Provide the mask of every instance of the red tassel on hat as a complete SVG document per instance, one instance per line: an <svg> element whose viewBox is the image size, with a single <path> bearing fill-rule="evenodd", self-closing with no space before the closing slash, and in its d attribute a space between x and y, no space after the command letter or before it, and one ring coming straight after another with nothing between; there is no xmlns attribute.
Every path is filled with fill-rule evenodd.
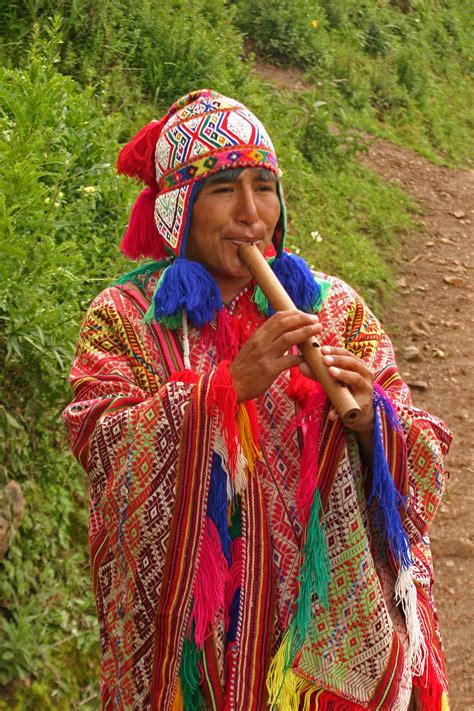
<svg viewBox="0 0 474 711"><path fill-rule="evenodd" d="M121 252L134 261L144 257L160 260L167 256L166 250L157 230L154 217L154 209L157 190L155 159L155 153L156 145L164 125L168 119L168 114L159 121L153 121L141 129L122 149L118 157L117 172L141 180L148 186L139 196L133 205L128 226L121 243Z"/></svg>
<svg viewBox="0 0 474 711"><path fill-rule="evenodd" d="M138 179L144 182L148 187L157 189L156 179L155 156L156 144L164 126L170 115L166 114L163 118L158 121L153 121L138 131L138 132L122 149L118 157L117 170L118 174L124 174Z"/></svg>
<svg viewBox="0 0 474 711"><path fill-rule="evenodd" d="M141 193L133 205L128 226L121 242L121 250L124 255L133 260L137 260L141 258L150 258L158 261L164 259L168 256L163 242L160 237L155 223L154 214L154 210L156 194L156 190L146 188Z"/></svg>

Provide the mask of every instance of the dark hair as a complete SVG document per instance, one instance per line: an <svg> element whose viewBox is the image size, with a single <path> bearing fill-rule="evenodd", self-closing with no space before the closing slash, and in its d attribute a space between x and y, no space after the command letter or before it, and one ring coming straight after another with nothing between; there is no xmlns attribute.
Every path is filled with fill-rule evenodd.
<svg viewBox="0 0 474 711"><path fill-rule="evenodd" d="M197 182L194 187L194 192L193 199L196 200L200 192L204 186L218 182L232 182L236 180L240 174L246 168L242 167L237 168L231 168L219 171L202 180ZM273 172L265 168L260 168L261 179L265 181L273 180L277 183L277 178Z"/></svg>

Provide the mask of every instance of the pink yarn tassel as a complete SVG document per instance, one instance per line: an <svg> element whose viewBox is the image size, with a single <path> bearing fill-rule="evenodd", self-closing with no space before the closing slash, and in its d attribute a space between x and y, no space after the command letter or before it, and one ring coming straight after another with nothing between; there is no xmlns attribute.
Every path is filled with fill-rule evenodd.
<svg viewBox="0 0 474 711"><path fill-rule="evenodd" d="M228 460L231 477L235 476L237 468L237 462L239 439L237 427L237 397L232 377L229 370L229 361L223 361L217 368L212 377L206 403L209 411L216 407L219 412L221 425L228 453Z"/></svg>
<svg viewBox="0 0 474 711"><path fill-rule="evenodd" d="M241 586L242 580L243 558L243 540L239 535L232 543L230 548L231 552L232 563L229 572L228 582L225 593L225 605L224 609L225 613L225 627L228 628L230 620L230 607L236 591Z"/></svg>
<svg viewBox="0 0 474 711"><path fill-rule="evenodd" d="M323 408L326 398L323 388L319 385L313 392L302 415L303 419L307 422L300 468L300 478L296 496L296 500L301 522L304 527L307 523L317 483L319 444L319 438Z"/></svg>
<svg viewBox="0 0 474 711"><path fill-rule="evenodd" d="M212 626L217 612L224 607L225 589L229 575L227 562L222 550L218 531L212 520L207 516L205 526L194 590L194 603L190 621L195 623L195 641L199 649L203 647L206 638L212 631Z"/></svg>

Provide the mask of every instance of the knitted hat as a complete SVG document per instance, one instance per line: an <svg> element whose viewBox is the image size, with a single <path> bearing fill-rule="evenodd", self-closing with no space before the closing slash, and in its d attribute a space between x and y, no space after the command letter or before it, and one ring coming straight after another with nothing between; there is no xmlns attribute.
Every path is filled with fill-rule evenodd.
<svg viewBox="0 0 474 711"><path fill-rule="evenodd" d="M265 168L277 176L277 190L282 210L272 240L276 255L271 267L299 308L310 311L318 307L322 298L321 288L302 259L283 251L286 225L286 212L275 152L270 137L259 120L240 103L211 90L204 89L192 92L178 100L161 120L152 122L140 130L122 150L118 160L118 172L140 179L148 186L140 195L133 206L128 227L121 244L122 252L132 259L147 257L156 260L171 260L162 273L147 318L153 317L171 329L180 326L183 309L195 325L202 326L211 321L223 306L218 286L203 264L186 259L185 251L188 228L192 212L194 189L198 182L219 171L235 168ZM258 288L254 297L260 310L268 313L271 309Z"/></svg>
<svg viewBox="0 0 474 711"><path fill-rule="evenodd" d="M259 120L241 104L214 91L204 89L192 92L178 100L160 121L153 121L142 129L121 151L118 162L118 172L143 180L149 187L138 198L133 208L129 225L121 244L122 252L132 259L147 257L161 259L167 256L184 257L187 232L192 209L193 189L197 182L219 171L231 168L262 167L279 176L275 152L269 135ZM283 196L278 182L278 189L282 210L273 240L277 254L282 252L285 227L285 208ZM150 220L153 207L154 223Z"/></svg>

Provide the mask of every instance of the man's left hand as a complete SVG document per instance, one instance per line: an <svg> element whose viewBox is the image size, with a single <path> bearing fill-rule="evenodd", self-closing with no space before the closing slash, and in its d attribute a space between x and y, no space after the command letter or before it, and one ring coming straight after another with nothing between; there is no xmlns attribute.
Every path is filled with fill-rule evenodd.
<svg viewBox="0 0 474 711"><path fill-rule="evenodd" d="M323 346L321 350L323 362L328 368L330 376L348 386L353 396L361 409L361 416L351 428L359 433L372 433L374 421L373 396L373 375L370 369L362 359L358 358L344 348L328 346ZM307 365L303 363L299 367L302 373L308 377L313 377ZM329 414L330 419L336 420L339 416L333 407Z"/></svg>

